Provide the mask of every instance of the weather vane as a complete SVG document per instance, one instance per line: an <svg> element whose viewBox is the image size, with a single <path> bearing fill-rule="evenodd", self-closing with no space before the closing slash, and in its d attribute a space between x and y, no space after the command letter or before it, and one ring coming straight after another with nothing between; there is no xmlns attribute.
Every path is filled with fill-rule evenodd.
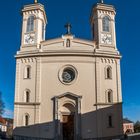
<svg viewBox="0 0 140 140"><path fill-rule="evenodd" d="M65 26L65 27L67 30L66 34L70 34L69 35L71 34L71 30L72 26L70 23L67 23Z"/></svg>
<svg viewBox="0 0 140 140"><path fill-rule="evenodd" d="M34 3L38 3L38 1L36 0L34 0Z"/></svg>

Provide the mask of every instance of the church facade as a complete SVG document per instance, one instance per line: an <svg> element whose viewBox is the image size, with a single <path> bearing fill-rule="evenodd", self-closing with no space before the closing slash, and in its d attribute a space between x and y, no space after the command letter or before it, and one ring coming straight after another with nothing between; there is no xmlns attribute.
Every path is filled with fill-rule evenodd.
<svg viewBox="0 0 140 140"><path fill-rule="evenodd" d="M93 36L93 40L86 40L74 37L70 32L71 24L66 25L67 29L67 33L60 38L45 40L45 30L47 23L46 13L43 5L35 1L35 4L25 5L22 11L23 19L20 50L16 53L16 83L15 94L14 117L14 138L18 140L22 139L41 140L93 140L91 139L100 140L110 140L114 138L119 138L123 135L122 122L122 98L121 87L120 64L121 56L116 46L115 17L116 12L114 6L106 4L102 1L94 5L90 19Z"/></svg>

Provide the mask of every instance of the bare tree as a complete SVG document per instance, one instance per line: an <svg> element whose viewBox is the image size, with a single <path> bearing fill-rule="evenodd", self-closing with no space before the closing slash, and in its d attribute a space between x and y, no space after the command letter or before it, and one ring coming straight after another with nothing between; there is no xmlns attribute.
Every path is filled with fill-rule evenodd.
<svg viewBox="0 0 140 140"><path fill-rule="evenodd" d="M134 129L135 133L139 133L140 131L140 121L137 121L134 125Z"/></svg>

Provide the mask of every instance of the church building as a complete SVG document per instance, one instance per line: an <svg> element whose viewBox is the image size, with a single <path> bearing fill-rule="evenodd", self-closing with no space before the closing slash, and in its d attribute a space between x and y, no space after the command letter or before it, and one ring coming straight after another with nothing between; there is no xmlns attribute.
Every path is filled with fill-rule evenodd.
<svg viewBox="0 0 140 140"><path fill-rule="evenodd" d="M16 55L16 78L15 91L14 114L14 139L17 140L83 140L110 140L121 137L123 133L122 120L122 96L121 87L120 62L121 56L117 48L116 43L115 18L116 12L114 6L105 3L101 0L93 6L89 14L90 18L91 29L93 36L93 40L86 40L75 37L71 32L71 24L66 24L67 33L57 38L45 40L45 30L47 30L47 16L43 5L35 0L34 4L25 5L22 10L22 14L23 18L22 22L21 45L19 50Z"/></svg>

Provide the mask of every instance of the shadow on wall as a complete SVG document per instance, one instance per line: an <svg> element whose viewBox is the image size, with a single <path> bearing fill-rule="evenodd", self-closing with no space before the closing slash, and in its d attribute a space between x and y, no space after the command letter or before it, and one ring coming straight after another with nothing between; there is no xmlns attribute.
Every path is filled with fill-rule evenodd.
<svg viewBox="0 0 140 140"><path fill-rule="evenodd" d="M128 134L127 138L124 140L140 140L140 133L137 133L133 134Z"/></svg>
<svg viewBox="0 0 140 140"><path fill-rule="evenodd" d="M74 124L73 130L77 129L75 125L76 124L75 121L80 121L80 132L76 131L79 133L74 133L75 137L74 135L73 139L80 140L111 140L114 138L118 138L122 137L123 133L122 118L122 103L118 103L120 104L107 105L103 104L98 104L98 109L95 111L89 112L82 114L77 114L80 115L80 119L78 120L74 119L74 121L73 126ZM21 140L26 139L26 140L30 139L35 140L53 140L58 139L60 140L63 136L63 140L64 140L63 134L64 135L63 131L67 132L65 131L63 125L68 122L67 118L64 119L66 120L61 119L65 122L60 122L59 120L55 120L51 122L42 123L23 127L18 127L14 129L14 139L17 140ZM72 123L69 122L69 125L65 128L68 129L72 128ZM66 140L69 140L69 138L66 138ZM97 108L97 104L95 107ZM55 117L55 113L54 111L54 115Z"/></svg>

